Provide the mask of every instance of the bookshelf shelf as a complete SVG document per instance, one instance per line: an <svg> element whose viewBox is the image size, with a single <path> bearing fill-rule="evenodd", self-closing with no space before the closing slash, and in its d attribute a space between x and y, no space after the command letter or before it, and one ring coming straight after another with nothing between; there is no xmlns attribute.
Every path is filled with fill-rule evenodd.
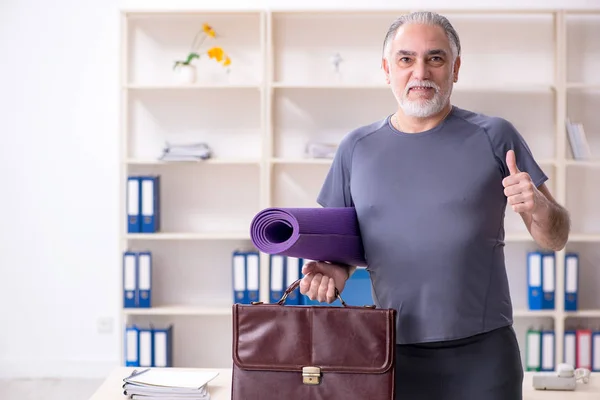
<svg viewBox="0 0 600 400"><path fill-rule="evenodd" d="M190 161L167 161L147 159L129 159L125 162L129 165L146 165L151 166L155 165L158 166L162 165L169 166L194 165L202 166L203 165L246 165L259 166L261 161L257 159L235 159L211 158L206 160Z"/></svg>
<svg viewBox="0 0 600 400"><path fill-rule="evenodd" d="M573 91L578 90L600 90L600 82L595 84L579 82L570 82L566 84L566 88Z"/></svg>
<svg viewBox="0 0 600 400"><path fill-rule="evenodd" d="M516 318L555 318L556 314L555 310L539 310L539 311L523 309L517 309L513 311L513 316Z"/></svg>
<svg viewBox="0 0 600 400"><path fill-rule="evenodd" d="M225 232L221 233L217 232L211 233L169 233L127 234L126 237L129 240L237 240L250 239L249 232Z"/></svg>
<svg viewBox="0 0 600 400"><path fill-rule="evenodd" d="M332 161L331 159L313 159L309 158L301 159L303 158L296 159L275 158L271 159L271 164L276 164L299 165L327 165L327 166L331 165Z"/></svg>
<svg viewBox="0 0 600 400"><path fill-rule="evenodd" d="M571 242L596 242L600 243L600 234L584 234L572 233L569 238L570 243Z"/></svg>
<svg viewBox="0 0 600 400"><path fill-rule="evenodd" d="M214 84L207 83L205 84L165 84L161 85L143 84L128 84L125 89L136 90L192 90L215 89L240 90L254 89L255 90L262 90L262 86L259 84L226 84L228 83Z"/></svg>
<svg viewBox="0 0 600 400"><path fill-rule="evenodd" d="M568 311L564 313L564 317L567 318L573 317L586 318L600 318L600 310L581 310L579 311L574 311L572 312Z"/></svg>
<svg viewBox="0 0 600 400"><path fill-rule="evenodd" d="M349 131L390 115L397 105L379 66L383 36L390 23L405 10L223 10L175 9L154 11L122 10L121 122L121 250L151 250L154 256L156 303L149 309L120 308L125 322L154 322L183 324L174 363L198 367L230 367L231 253L236 249L252 249L248 230L252 216L265 207L319 207L315 199L332 160L327 158L307 158L305 151L308 142L338 143ZM556 362L562 362L564 330L574 326L571 317L600 323L600 297L592 286L600 284L600 252L600 191L597 187L600 171L600 83L596 74L600 67L600 11L463 9L442 11L458 30L463 48L463 64L451 98L456 106L509 119L524 136L538 162L550 178L547 184L555 198L572 212L572 233L566 248L556 253L556 310L528 311L526 287L526 253L538 249L519 216L507 208L505 227L507 271L513 299L516 332L524 350L526 326L541 326L556 331ZM125 188L127 176L134 174L161 174L163 230L152 234L125 233ZM197 63L198 81L183 85L174 82L172 62L185 56L194 35L205 21L217 31L216 41L233 59L230 73L206 57ZM572 250L581 254L583 275L581 311L565 313L562 293L565 277L564 255ZM166 143L206 142L213 151L213 158L203 161L164 162L158 159ZM594 159L573 160L565 127L567 118L583 122ZM268 301L268 255L260 258L260 301ZM196 329L221 341L209 349L189 333ZM343 58L338 73L332 68L331 57L337 53Z"/></svg>
<svg viewBox="0 0 600 400"><path fill-rule="evenodd" d="M200 306L175 305L171 306L161 306L149 308L123 308L123 314L127 316L139 315L164 316L230 316L232 313L231 305L227 306Z"/></svg>
<svg viewBox="0 0 600 400"><path fill-rule="evenodd" d="M594 168L600 168L600 159L596 160L568 160L566 161L566 165L570 167Z"/></svg>

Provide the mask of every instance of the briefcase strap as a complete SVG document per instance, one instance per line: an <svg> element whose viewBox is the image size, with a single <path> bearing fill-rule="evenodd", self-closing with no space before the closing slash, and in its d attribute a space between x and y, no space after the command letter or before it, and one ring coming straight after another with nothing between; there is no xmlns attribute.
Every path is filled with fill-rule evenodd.
<svg viewBox="0 0 600 400"><path fill-rule="evenodd" d="M299 285L302 279L298 279L290 285L284 293L280 300L276 304L282 305L284 304L287 298ZM335 296L339 299L341 304L345 307L347 307L347 305L343 299L342 298L337 288L335 288Z"/></svg>

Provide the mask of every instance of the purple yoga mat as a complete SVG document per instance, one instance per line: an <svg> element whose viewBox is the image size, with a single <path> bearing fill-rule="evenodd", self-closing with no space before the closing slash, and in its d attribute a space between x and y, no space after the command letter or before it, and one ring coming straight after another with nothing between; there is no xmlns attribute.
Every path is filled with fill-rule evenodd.
<svg viewBox="0 0 600 400"><path fill-rule="evenodd" d="M268 208L261 211L252 219L250 230L251 240L258 250L268 254L278 254L312 260L333 262L357 266L366 266L366 262L355 209L351 207L342 207L338 208Z"/></svg>

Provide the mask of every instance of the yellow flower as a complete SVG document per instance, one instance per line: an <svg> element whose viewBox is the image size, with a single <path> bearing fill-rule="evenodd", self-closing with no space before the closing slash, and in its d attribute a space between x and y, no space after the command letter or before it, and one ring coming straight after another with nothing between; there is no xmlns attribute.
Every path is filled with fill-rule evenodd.
<svg viewBox="0 0 600 400"><path fill-rule="evenodd" d="M224 52L222 48L220 47L211 47L207 52L209 58L213 58L217 60L216 61L220 62L222 61L224 56Z"/></svg>
<svg viewBox="0 0 600 400"><path fill-rule="evenodd" d="M229 66L231 64L231 60L229 56L226 56L226 57L223 63L223 66Z"/></svg>
<svg viewBox="0 0 600 400"><path fill-rule="evenodd" d="M214 30L209 24L205 23L204 23L202 28L203 28L204 33L213 38L216 36L216 32Z"/></svg>

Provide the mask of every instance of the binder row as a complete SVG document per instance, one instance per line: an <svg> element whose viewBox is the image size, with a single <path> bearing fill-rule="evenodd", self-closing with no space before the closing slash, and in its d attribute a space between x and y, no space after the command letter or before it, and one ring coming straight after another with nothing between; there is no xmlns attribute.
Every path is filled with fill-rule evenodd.
<svg viewBox="0 0 600 400"><path fill-rule="evenodd" d="M565 331L564 340L564 362L574 366L576 368L586 368L594 372L600 372L600 330L584 329L573 329Z"/></svg>
<svg viewBox="0 0 600 400"><path fill-rule="evenodd" d="M555 253L549 253L538 251L532 251L527 254L528 294L528 305L530 310L555 310L556 272ZM573 252L565 254L565 272L564 293L564 309L567 311L576 311L578 307L579 255Z"/></svg>
<svg viewBox="0 0 600 400"><path fill-rule="evenodd" d="M125 330L125 366L132 367L172 367L173 333L173 326L171 325L162 329L152 327L148 328L134 325L128 325Z"/></svg>
<svg viewBox="0 0 600 400"><path fill-rule="evenodd" d="M270 276L269 301L272 303L277 302L283 295L285 290L296 280L302 277L302 266L311 260L299 258L277 255L270 255ZM365 268L358 267L345 285L342 295L343 300L349 305L369 305L373 304L371 292L371 283L369 273ZM286 298L285 305L310 305L341 306L341 302L337 299L331 303L321 303L315 300L311 300L308 296L300 294L298 287Z"/></svg>
<svg viewBox="0 0 600 400"><path fill-rule="evenodd" d="M123 253L123 304L124 308L148 308L152 307L152 253L149 251L141 251L137 252L131 251L127 251Z"/></svg>
<svg viewBox="0 0 600 400"><path fill-rule="evenodd" d="M233 303L248 304L254 301L259 301L260 265L260 256L258 251L245 251L237 250L232 253ZM269 255L269 303L277 303L284 294L286 289L296 280L302 278L302 266L310 260L282 255ZM371 284L369 273L365 268L357 268L345 285L342 295L343 300L349 305L372 305ZM320 303L315 300L311 300L308 296L300 294L300 289L296 288L285 300L285 305L309 305L342 306L338 298L333 303Z"/></svg>
<svg viewBox="0 0 600 400"><path fill-rule="evenodd" d="M235 250L232 254L232 275L233 297L233 303L248 304L255 301L259 301L260 267L260 256L258 251L253 250L249 251Z"/></svg>
<svg viewBox="0 0 600 400"><path fill-rule="evenodd" d="M160 175L150 175L148 176L128 176L127 185L126 205L128 233L155 233L160 231Z"/></svg>
<svg viewBox="0 0 600 400"><path fill-rule="evenodd" d="M269 293L269 303L277 303L281 298L286 290L293 282L302 277L302 267L304 263L310 261L305 259L279 255L269 255L269 271L270 275L269 280L270 284ZM285 301L285 305L298 305L302 304L302 297L298 288L289 294Z"/></svg>
<svg viewBox="0 0 600 400"><path fill-rule="evenodd" d="M576 329L574 330L566 330L564 337L564 347L563 362L568 364L576 368L586 368L593 372L600 372L600 331L593 331L590 329ZM526 334L526 362L525 369L528 371L555 371L555 333L553 330L535 329L530 328Z"/></svg>

